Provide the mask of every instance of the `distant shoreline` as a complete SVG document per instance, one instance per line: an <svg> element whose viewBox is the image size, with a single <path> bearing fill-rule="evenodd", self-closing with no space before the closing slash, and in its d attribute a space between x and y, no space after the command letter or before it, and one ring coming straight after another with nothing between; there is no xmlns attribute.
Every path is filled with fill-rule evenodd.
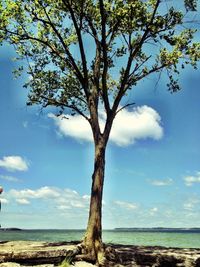
<svg viewBox="0 0 200 267"><path fill-rule="evenodd" d="M158 227L155 227L151 228L115 228L114 231L129 232L156 232L177 233L200 233L200 228L197 227L193 228L170 228Z"/></svg>
<svg viewBox="0 0 200 267"><path fill-rule="evenodd" d="M131 228L121 227L119 228L109 229L105 229L102 231L125 232L153 232L176 233L200 233L200 228L196 227L190 228L169 228L161 227L145 228L129 227ZM85 231L85 229L23 229L15 227L11 227L7 228L0 228L0 231L66 231Z"/></svg>
<svg viewBox="0 0 200 267"><path fill-rule="evenodd" d="M18 228L13 228L15 227L11 228L0 228L0 231L22 231L22 229Z"/></svg>

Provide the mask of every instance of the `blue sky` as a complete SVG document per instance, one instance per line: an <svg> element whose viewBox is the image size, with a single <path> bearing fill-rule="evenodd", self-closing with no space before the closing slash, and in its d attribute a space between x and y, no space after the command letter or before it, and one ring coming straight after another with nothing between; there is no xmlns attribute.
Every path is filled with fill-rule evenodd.
<svg viewBox="0 0 200 267"><path fill-rule="evenodd" d="M199 140L200 124L200 93L199 89L200 79L199 71L189 67L181 73L180 80L183 89L178 93L172 95L166 90L166 75L162 75L156 87L157 77L152 77L141 83L127 96L136 103L134 107L122 112L116 119L106 156L106 171L103 207L103 226L107 229L119 227L200 227L200 144ZM3 227L38 228L85 228L87 221L91 180L93 165L93 149L90 132L86 122L78 117L74 117L69 120L55 118L51 110L41 111L39 107L26 107L26 91L22 86L27 78L25 74L19 79L14 79L12 71L17 64L11 60L14 55L13 50L8 46L3 46L0 51L0 184L5 189L1 196L2 204L2 211L0 215L0 222ZM104 114L102 113L100 122L104 123Z"/></svg>

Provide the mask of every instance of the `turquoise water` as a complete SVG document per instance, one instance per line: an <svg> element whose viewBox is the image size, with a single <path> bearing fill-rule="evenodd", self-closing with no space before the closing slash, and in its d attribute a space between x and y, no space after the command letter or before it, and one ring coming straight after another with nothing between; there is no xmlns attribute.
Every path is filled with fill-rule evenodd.
<svg viewBox="0 0 200 267"><path fill-rule="evenodd" d="M159 246L171 247L190 248L200 248L200 233L194 233L186 232L188 233L172 232L155 232L119 231L107 230L103 232L103 241L106 243L115 243L129 245ZM0 231L0 241L17 240L47 241L53 242L54 241L68 241L81 240L84 234L84 230L24 230L22 231Z"/></svg>

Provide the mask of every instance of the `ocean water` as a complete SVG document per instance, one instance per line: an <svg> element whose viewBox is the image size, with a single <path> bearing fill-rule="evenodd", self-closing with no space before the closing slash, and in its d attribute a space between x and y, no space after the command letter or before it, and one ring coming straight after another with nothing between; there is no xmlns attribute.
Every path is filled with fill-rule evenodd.
<svg viewBox="0 0 200 267"><path fill-rule="evenodd" d="M183 232L163 232L131 231L125 231L107 230L103 232L103 241L106 243L113 243L129 245L155 246L175 247L186 248L200 248L200 232L189 232L191 231ZM24 230L20 231L0 231L0 241L26 240L39 241L48 241L52 242L63 241L70 241L81 240L84 234L84 230Z"/></svg>

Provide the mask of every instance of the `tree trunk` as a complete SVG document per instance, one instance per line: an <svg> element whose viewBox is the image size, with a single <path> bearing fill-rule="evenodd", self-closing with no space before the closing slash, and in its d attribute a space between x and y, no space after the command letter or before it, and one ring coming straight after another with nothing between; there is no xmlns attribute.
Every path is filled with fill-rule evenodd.
<svg viewBox="0 0 200 267"><path fill-rule="evenodd" d="M88 223L86 232L83 243L84 247L84 254L88 255L90 259L96 262L102 266L104 258L104 253L102 241L102 203L103 187L104 181L105 161L105 157L106 143L102 138L97 142L95 142L95 152L94 171L92 177L91 199L90 200L90 209Z"/></svg>

